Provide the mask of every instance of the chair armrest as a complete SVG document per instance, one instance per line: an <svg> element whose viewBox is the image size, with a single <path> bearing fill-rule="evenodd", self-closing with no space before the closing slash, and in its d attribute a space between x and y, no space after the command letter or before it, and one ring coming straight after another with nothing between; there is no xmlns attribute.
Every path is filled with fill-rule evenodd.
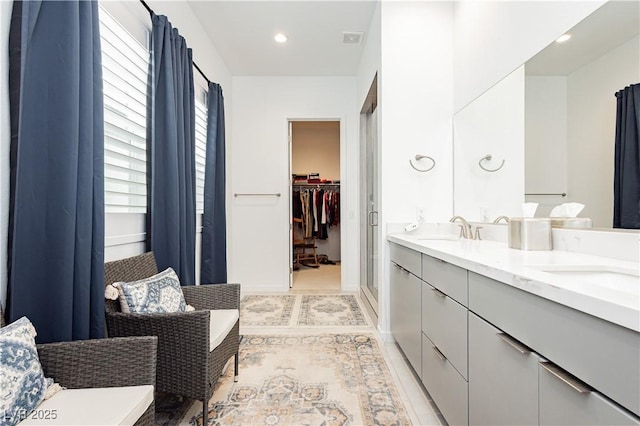
<svg viewBox="0 0 640 426"><path fill-rule="evenodd" d="M88 340L45 344L37 345L38 354L46 377L51 377L62 386L75 389L88 388L151 385L155 386L156 380L156 368L157 338L149 336L139 337Z"/></svg>
<svg viewBox="0 0 640 426"><path fill-rule="evenodd" d="M182 289L187 303L193 306L197 310L235 309L240 309L240 284L235 283L233 284L209 284L194 286L183 286Z"/></svg>

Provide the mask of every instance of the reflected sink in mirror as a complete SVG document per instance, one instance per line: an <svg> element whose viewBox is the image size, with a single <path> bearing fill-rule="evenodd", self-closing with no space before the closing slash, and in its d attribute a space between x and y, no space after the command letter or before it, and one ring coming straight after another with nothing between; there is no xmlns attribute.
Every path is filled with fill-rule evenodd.
<svg viewBox="0 0 640 426"><path fill-rule="evenodd" d="M570 279L578 284L593 284L598 286L620 291L637 293L640 288L640 272L631 268L626 268L607 265L573 265L551 264L543 264L541 265L527 265L527 267L556 276Z"/></svg>

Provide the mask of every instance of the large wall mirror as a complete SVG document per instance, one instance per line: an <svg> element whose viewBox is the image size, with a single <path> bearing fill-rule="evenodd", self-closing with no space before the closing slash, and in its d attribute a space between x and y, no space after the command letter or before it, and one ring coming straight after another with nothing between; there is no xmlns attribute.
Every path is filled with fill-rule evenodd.
<svg viewBox="0 0 640 426"><path fill-rule="evenodd" d="M587 206L580 215L592 219L594 227L611 227L613 219L613 186L616 118L616 92L631 84L640 83L640 3L633 1L612 1L605 4L566 33L570 38L562 43L554 42L525 64L525 187L526 201L538 202L541 216L547 215L552 207L563 202L580 202Z"/></svg>
<svg viewBox="0 0 640 426"><path fill-rule="evenodd" d="M524 78L520 79L521 69L506 78L454 116L454 160L457 175L471 162L460 153L469 151L478 139L464 140L464 134L472 134L470 116L477 122L495 122L495 110L487 109L481 112L468 113L504 89L505 82L518 78L524 87L509 83L519 94L503 97L503 102L510 106L509 115L522 110L519 92L524 94L524 124L519 133L511 127L510 134L523 134L522 138L504 139L504 144L524 142L523 158L512 157L511 161L516 169L508 168L494 173L481 175L487 189L493 181L489 196L477 201L475 207L464 205L471 195L477 199L484 188L478 186L473 192L467 191L459 176L454 176L455 199L454 212L474 220L491 220L500 214L519 215L519 206L523 201L540 203L536 216L547 216L553 206L568 202L580 202L586 206L579 216L592 218L594 227L611 229L613 218L613 190L616 108L616 92L631 84L640 83L640 3L635 1L609 1L566 33L572 37L563 43L554 42L524 64ZM498 202L494 199L496 193L510 194L514 188L524 188L523 193L511 194L510 198ZM507 153L515 151L512 147L494 150ZM501 135L500 129L494 129L495 138ZM496 177L501 172L506 176Z"/></svg>

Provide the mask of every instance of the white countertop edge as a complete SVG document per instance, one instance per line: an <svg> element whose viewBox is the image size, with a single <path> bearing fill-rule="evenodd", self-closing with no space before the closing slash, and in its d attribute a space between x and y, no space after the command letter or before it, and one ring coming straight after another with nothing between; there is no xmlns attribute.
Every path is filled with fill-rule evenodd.
<svg viewBox="0 0 640 426"><path fill-rule="evenodd" d="M531 252L509 249L506 243L491 241L457 240L453 245L450 241L442 245L440 240L417 240L412 236L400 234L389 234L386 238L390 241L425 254L441 259L452 264L530 293L635 331L640 333L640 305L638 295L632 294L625 298L623 293L617 295L615 290L611 290L609 295L596 295L564 287L546 273L528 268L520 258L533 258L529 264L537 263L535 259L547 259L543 262L551 263L555 260L569 259L572 263L590 265L599 264L638 269L639 263L570 252L557 251ZM451 252L462 250L472 252L467 256ZM491 257L491 260L481 258L485 256Z"/></svg>

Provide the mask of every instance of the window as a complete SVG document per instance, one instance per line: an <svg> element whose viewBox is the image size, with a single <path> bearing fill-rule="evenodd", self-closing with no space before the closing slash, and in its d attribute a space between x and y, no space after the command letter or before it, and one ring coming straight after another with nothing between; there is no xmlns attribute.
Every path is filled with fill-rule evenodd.
<svg viewBox="0 0 640 426"><path fill-rule="evenodd" d="M105 212L146 213L146 155L148 75L150 56L149 49L141 44L100 6L100 24L103 68L105 140Z"/></svg>
<svg viewBox="0 0 640 426"><path fill-rule="evenodd" d="M207 93L202 91L200 99L196 96L195 103L195 152L196 174L196 213L202 214L204 206L204 191L205 169L206 148L207 130L207 118L208 114L207 103Z"/></svg>

